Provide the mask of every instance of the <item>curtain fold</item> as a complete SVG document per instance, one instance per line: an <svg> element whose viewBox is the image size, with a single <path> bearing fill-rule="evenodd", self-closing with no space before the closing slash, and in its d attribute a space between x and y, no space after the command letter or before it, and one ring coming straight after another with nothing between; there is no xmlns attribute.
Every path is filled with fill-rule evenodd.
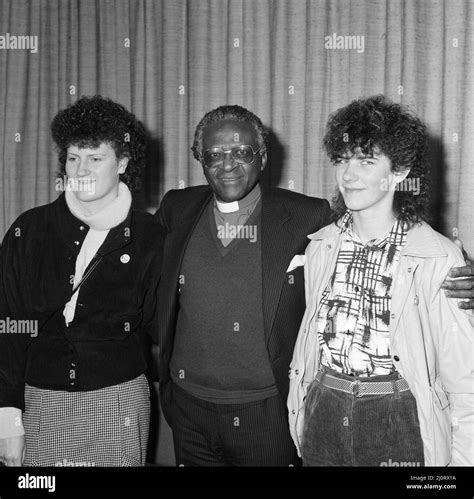
<svg viewBox="0 0 474 499"><path fill-rule="evenodd" d="M38 51L0 48L0 187L2 195L0 230L2 236L16 217L25 210L51 201L59 194L55 189L56 155L48 127L56 112L83 95L101 94L123 103L144 122L152 137L143 188L136 201L139 206L154 211L166 190L200 184L205 181L199 164L193 159L190 149L196 125L205 112L223 104L241 104L259 115L272 132L272 150L264 181L310 195L332 198L335 186L334 175L322 149L322 138L328 115L354 98L381 93L410 106L427 124L430 132L429 157L433 172L433 212L435 226L449 236L456 227L468 250L474 254L474 169L472 165L474 125L474 10L472 0L155 0L64 0L60 2L23 0L0 0L0 35L38 36ZM354 36L364 47L330 48L328 38Z"/></svg>

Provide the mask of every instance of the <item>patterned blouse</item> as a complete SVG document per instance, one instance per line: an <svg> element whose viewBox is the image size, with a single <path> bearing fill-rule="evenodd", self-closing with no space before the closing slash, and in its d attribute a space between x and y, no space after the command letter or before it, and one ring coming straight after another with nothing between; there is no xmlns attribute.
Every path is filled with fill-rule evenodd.
<svg viewBox="0 0 474 499"><path fill-rule="evenodd" d="M348 210L338 223L344 236L338 256L334 273L323 294L315 326L322 348L321 363L341 373L362 376L386 375L394 371L390 350L389 328L392 278L399 260L400 250L406 242L407 226L398 219L386 237L362 244L352 230L352 213Z"/></svg>

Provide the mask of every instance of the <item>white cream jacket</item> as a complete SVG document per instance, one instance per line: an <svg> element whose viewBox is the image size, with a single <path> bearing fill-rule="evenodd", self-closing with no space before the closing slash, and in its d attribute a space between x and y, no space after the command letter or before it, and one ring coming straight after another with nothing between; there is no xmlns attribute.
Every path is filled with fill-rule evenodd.
<svg viewBox="0 0 474 499"><path fill-rule="evenodd" d="M425 466L474 466L474 319L471 313L458 308L456 300L447 298L441 286L451 267L465 265L461 252L452 242L423 223L408 230L406 246L402 249L392 287L391 317L389 326L392 358L397 369L407 381L416 400L421 434L424 446ZM289 373L290 383L288 402L290 431L299 453L304 421L304 400L309 384L313 381L319 366L320 346L316 332L310 331L311 319L317 314L322 293L333 273L342 239L340 229L332 224L308 236L311 241L306 250L305 283L306 309L299 332Z"/></svg>

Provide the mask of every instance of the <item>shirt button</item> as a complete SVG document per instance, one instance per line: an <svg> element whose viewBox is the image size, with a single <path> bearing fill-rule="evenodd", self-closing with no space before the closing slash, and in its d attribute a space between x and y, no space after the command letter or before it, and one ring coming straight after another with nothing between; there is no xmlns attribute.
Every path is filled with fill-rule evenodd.
<svg viewBox="0 0 474 499"><path fill-rule="evenodd" d="M76 245L79 245L80 243L80 242L76 240L75 242L74 240L74 244Z"/></svg>
<svg viewBox="0 0 474 499"><path fill-rule="evenodd" d="M332 245L331 244L327 244L327 249L331 249L332 247Z"/></svg>
<svg viewBox="0 0 474 499"><path fill-rule="evenodd" d="M398 362L400 359L398 355L396 355L393 357L396 362Z"/></svg>
<svg viewBox="0 0 474 499"><path fill-rule="evenodd" d="M414 303L416 305L420 304L419 303L419 299L418 296L415 296Z"/></svg>
<svg viewBox="0 0 474 499"><path fill-rule="evenodd" d="M293 415L297 412L293 409L291 412Z"/></svg>
<svg viewBox="0 0 474 499"><path fill-rule="evenodd" d="M85 230L85 228L82 224L79 228L81 231Z"/></svg>
<svg viewBox="0 0 474 499"><path fill-rule="evenodd" d="M358 292L359 292L359 287L357 286L355 286L355 291Z"/></svg>
<svg viewBox="0 0 474 499"><path fill-rule="evenodd" d="M296 376L297 375L299 374L299 370L297 368L295 371Z"/></svg>
<svg viewBox="0 0 474 499"><path fill-rule="evenodd" d="M391 319L395 319L396 315L395 317L395 314L392 313L391 315Z"/></svg>

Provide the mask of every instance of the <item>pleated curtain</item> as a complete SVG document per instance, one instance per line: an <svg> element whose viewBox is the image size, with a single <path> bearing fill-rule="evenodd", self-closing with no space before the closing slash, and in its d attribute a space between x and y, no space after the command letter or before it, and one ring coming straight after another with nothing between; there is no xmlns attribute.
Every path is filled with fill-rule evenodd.
<svg viewBox="0 0 474 499"><path fill-rule="evenodd" d="M48 126L56 113L83 95L101 94L123 104L145 123L151 137L143 188L135 200L137 205L154 213L165 191L205 183L200 166L190 152L195 127L204 113L222 104L241 104L256 113L271 130L272 148L264 182L314 196L331 198L335 191L334 173L321 145L327 115L356 98L380 93L409 106L427 123L430 135L429 157L433 173L432 211L436 228L449 236L456 230L470 252L474 254L474 40L474 2L470 0L61 0L0 0L0 37L15 36L37 36L37 51L0 47L0 236L22 211L54 200L60 194L55 188L57 157Z"/></svg>

